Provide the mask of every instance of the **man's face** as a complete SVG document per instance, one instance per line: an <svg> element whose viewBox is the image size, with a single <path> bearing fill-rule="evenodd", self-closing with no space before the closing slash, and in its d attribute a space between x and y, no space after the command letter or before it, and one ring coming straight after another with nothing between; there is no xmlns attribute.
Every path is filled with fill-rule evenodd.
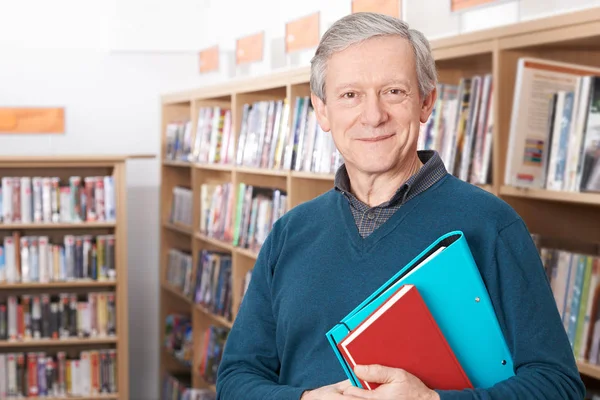
<svg viewBox="0 0 600 400"><path fill-rule="evenodd" d="M394 169L402 160L416 152L420 123L425 122L430 115L435 96L435 91L426 99L420 99L414 55L409 41L397 36L373 38L334 54L327 63L325 104L313 94L312 100L317 112L319 122L323 130L331 132L335 143L348 166L364 173L381 173Z"/></svg>

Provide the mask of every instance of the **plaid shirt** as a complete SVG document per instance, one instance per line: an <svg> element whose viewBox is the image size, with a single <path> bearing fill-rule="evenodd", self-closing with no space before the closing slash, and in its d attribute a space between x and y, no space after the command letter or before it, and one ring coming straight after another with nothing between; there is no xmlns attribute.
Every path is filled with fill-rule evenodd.
<svg viewBox="0 0 600 400"><path fill-rule="evenodd" d="M423 192L434 184L447 173L446 169L438 153L432 150L422 150L418 152L418 157L424 165L419 171L408 179L396 192L390 200L375 207L370 207L356 198L350 191L350 181L344 164L337 170L334 181L335 189L344 194L349 201L351 210L358 228L359 233L363 238L371 234L399 209L403 204L417 195Z"/></svg>

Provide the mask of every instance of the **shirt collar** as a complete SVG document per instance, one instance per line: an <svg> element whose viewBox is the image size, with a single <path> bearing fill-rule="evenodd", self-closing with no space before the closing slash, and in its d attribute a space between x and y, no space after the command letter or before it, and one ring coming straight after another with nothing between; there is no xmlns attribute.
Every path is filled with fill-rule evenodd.
<svg viewBox="0 0 600 400"><path fill-rule="evenodd" d="M432 176L441 176L447 172L444 164L438 152L434 150L418 150L417 154L423 165L416 174L412 175L405 183L400 186L393 196L384 206L396 202L400 200L404 202L412 188L427 180ZM342 164L336 172L334 180L334 189L345 195L354 197L351 191L350 179L346 169L345 164Z"/></svg>

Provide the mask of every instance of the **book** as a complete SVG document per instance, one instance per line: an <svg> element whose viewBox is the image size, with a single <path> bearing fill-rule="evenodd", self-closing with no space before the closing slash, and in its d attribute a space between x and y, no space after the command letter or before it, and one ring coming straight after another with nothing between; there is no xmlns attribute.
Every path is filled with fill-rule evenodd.
<svg viewBox="0 0 600 400"><path fill-rule="evenodd" d="M45 351L16 352L4 354L0 354L0 398L24 398L29 396L57 398L82 397L112 394L117 395L117 372L116 349L89 349L76 352L57 351L53 354Z"/></svg>
<svg viewBox="0 0 600 400"><path fill-rule="evenodd" d="M580 64L568 63L536 58L518 58L511 116L504 184L518 187L573 191L580 191L576 182L581 181L581 168L582 146L585 142L585 132L586 121L590 118L587 114L590 92L591 77L600 75L600 69ZM553 102L553 96L561 92L570 93L569 98L559 102Z"/></svg>
<svg viewBox="0 0 600 400"><path fill-rule="evenodd" d="M441 236L403 267L325 334L345 373L354 386L362 387L351 367L340 352L338 345L376 309L395 293L402 285L411 284L416 286L452 350L473 386L486 388L514 376L512 357L496 316L491 300L468 245L465 235L460 231L453 231Z"/></svg>
<svg viewBox="0 0 600 400"><path fill-rule="evenodd" d="M337 346L346 360L351 366L376 364L403 369L419 378L427 387L445 390L460 390L473 387L471 383L439 328L415 285L403 285L343 340ZM376 389L380 383L361 381L361 385L370 390Z"/></svg>

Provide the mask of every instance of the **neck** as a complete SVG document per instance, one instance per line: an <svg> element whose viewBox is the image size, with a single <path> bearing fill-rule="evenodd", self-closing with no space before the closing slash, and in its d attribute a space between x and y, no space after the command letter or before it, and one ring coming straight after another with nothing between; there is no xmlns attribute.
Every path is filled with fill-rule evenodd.
<svg viewBox="0 0 600 400"><path fill-rule="evenodd" d="M388 171L381 173L366 173L348 165L346 167L351 183L351 192L361 201L371 207L379 205L390 200L398 189L413 175L418 172L422 164L415 152L414 156L408 159L400 161L396 166Z"/></svg>

